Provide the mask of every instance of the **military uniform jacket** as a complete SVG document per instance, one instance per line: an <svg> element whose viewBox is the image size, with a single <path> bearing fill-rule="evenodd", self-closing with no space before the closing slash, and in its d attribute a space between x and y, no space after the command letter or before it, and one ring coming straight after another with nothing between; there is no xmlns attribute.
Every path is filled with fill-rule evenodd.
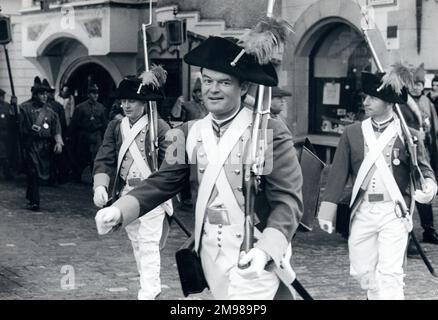
<svg viewBox="0 0 438 320"><path fill-rule="evenodd" d="M90 98L88 100L76 106L70 125L70 136L79 153L83 147L88 149L90 144L100 145L108 122L105 113L105 109L103 105L98 102L93 102Z"/></svg>
<svg viewBox="0 0 438 320"><path fill-rule="evenodd" d="M41 179L49 179L50 171L51 158L53 154L53 148L55 144L54 136L61 135L61 128L58 116L47 104L43 105L37 101L32 99L20 105L20 109L21 111L19 116L20 122L20 130L23 141L26 165L36 168L38 174ZM41 124L36 123L42 112L44 116ZM41 128L38 132L32 128L35 124Z"/></svg>
<svg viewBox="0 0 438 320"><path fill-rule="evenodd" d="M363 123L357 123L346 127L338 145L332 167L328 176L328 182L324 193L322 197L322 201L338 204L340 202L345 185L350 177L355 181L361 165L364 159L364 138L361 126ZM406 202L409 203L410 197L410 160L404 143L398 135L395 140L393 148L398 148L400 165L397 166L393 165L394 153L390 152L391 157L387 163L391 163L391 168L396 182ZM425 148L423 143L419 139L418 150L418 164L425 178L431 178L435 181L434 173L425 154ZM356 202L360 201L363 194L359 193L357 197ZM412 135L418 136L418 132L412 129L411 130Z"/></svg>
<svg viewBox="0 0 438 320"><path fill-rule="evenodd" d="M122 120L112 120L108 125L104 137L103 142L99 149L94 162L93 177L94 175L94 187L101 185L108 187L111 179L116 174L119 151L122 145L123 141L120 125ZM165 156L166 148L172 142L168 140L166 142L166 133L170 128L166 122L159 118L157 123L158 131L158 143L159 147L158 152L158 163L161 164ZM143 149L147 161L150 168L152 168L152 162L150 154L149 129L148 131L148 126L137 136L139 136L143 133L145 138L140 140L136 138L135 140L137 144L144 144L138 148ZM119 198L120 193L126 182L121 178L119 173L119 177L115 177L112 192L112 196L114 201ZM121 174L123 177L123 168ZM130 168L126 168L125 172Z"/></svg>
<svg viewBox="0 0 438 320"><path fill-rule="evenodd" d="M266 161L271 162L273 168L269 174L262 176L261 183L262 191L257 195L255 205L257 218L260 222L256 225L262 234L256 245L269 254L275 262L279 264L297 228L303 212L303 207L301 191L302 181L301 170L290 132L280 120L270 119L268 123L268 129L273 129L273 139L269 142L268 149L273 151L270 156L266 156ZM165 159L158 172L154 173L140 185L114 204L120 209L124 217L124 221L129 221L149 211L181 191L186 181L190 181L193 202L196 206L200 178L205 169L201 163L188 163L189 156L185 153L178 161ZM243 203L242 187L241 186L243 165L233 162L223 166L239 205ZM168 148L172 150L186 151L186 140L191 127L195 122L183 123L182 129L176 128L169 131L167 136L172 136L174 143ZM235 159L243 159L236 154L241 151L239 144L246 139L243 135L229 156ZM198 145L195 151L202 158L202 151Z"/></svg>
<svg viewBox="0 0 438 320"><path fill-rule="evenodd" d="M14 143L13 139L15 135L15 125L16 117L12 106L8 103L4 102L0 102L0 159L5 158L9 158L12 151L13 143Z"/></svg>

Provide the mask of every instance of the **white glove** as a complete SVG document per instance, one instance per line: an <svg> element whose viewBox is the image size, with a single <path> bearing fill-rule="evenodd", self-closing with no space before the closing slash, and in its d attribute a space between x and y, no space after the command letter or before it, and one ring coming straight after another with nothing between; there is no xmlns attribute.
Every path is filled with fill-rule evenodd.
<svg viewBox="0 0 438 320"><path fill-rule="evenodd" d="M104 207L105 205L108 201L108 194L105 186L97 186L94 191L94 195L93 200L95 205L100 208Z"/></svg>
<svg viewBox="0 0 438 320"><path fill-rule="evenodd" d="M425 183L423 187L423 190L415 190L414 199L416 201L423 204L427 204L431 202L435 196L437 192L437 186L435 182L431 179L429 178L425 178Z"/></svg>
<svg viewBox="0 0 438 320"><path fill-rule="evenodd" d="M319 225L321 229L330 234L332 234L334 230L334 227L332 222L327 220L322 219L318 219Z"/></svg>
<svg viewBox="0 0 438 320"><path fill-rule="evenodd" d="M104 208L98 211L95 217L96 226L99 235L103 235L113 231L117 230L121 225L123 221L122 216L120 209L114 206L109 206L111 207Z"/></svg>
<svg viewBox="0 0 438 320"><path fill-rule="evenodd" d="M239 261L239 266L243 266L249 263L249 267L245 268L246 269L237 268L238 274L244 278L251 280L251 279L255 279L261 276L269 259L269 255L262 250L257 248L253 248L247 253L242 252Z"/></svg>

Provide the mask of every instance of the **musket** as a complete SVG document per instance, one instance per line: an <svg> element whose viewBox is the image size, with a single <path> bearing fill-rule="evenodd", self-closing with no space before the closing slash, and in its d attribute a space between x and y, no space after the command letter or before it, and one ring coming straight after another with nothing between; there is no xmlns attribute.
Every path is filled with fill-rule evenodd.
<svg viewBox="0 0 438 320"><path fill-rule="evenodd" d="M155 101L148 101L149 125L150 149L150 153L152 165L152 172L158 171L158 147L157 124L157 107ZM152 0L149 0L149 19L148 23L142 25L142 31L143 41L144 55L145 71L149 73L148 47L147 46L147 35L146 31L147 27L152 26ZM141 84L136 92L139 94L142 87Z"/></svg>
<svg viewBox="0 0 438 320"><path fill-rule="evenodd" d="M411 179L415 189L423 189L425 182L423 175L418 165L417 150L417 146L418 140L414 137L412 135L409 129L399 106L396 102L395 108L401 124L401 128L405 137L405 141L407 146L407 151L409 155L411 171L410 171ZM366 42L370 50L379 72L385 72L382 65L370 38L368 33L368 29L362 24L362 31ZM417 241L413 229L410 233L410 235L423 261L430 272L435 277L437 276L431 263L427 257L419 242ZM402 216L406 218L408 214L413 211L411 207L410 211L398 200L396 204L402 212ZM368 27L370 23L363 11L358 2L358 4ZM411 200L413 205L415 203ZM417 179L418 175L419 182Z"/></svg>
<svg viewBox="0 0 438 320"><path fill-rule="evenodd" d="M257 99L253 125L249 147L250 151L246 145L246 151L249 151L249 157L245 159L243 170L243 187L245 212L244 231L244 238L241 247L241 252L249 252L254 246L255 197L260 191L261 178L265 162L265 152L267 148L267 129L270 113L272 88L262 85L258 85ZM314 300L311 296L298 280L295 273L288 262L286 263L277 274L286 285L294 288L304 300ZM275 0L268 0L267 17L272 19ZM267 265L265 269L269 270L273 267L272 262ZM249 264L238 266L243 269L249 267Z"/></svg>

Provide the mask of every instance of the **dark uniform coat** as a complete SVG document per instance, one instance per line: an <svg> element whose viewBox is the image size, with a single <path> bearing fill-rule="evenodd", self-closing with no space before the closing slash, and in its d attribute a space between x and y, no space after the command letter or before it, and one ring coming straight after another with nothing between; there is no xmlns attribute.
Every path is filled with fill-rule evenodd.
<svg viewBox="0 0 438 320"><path fill-rule="evenodd" d="M78 166L82 168L84 167L94 160L96 154L102 142L102 140L107 124L107 119L104 106L98 102L93 102L90 98L88 100L76 106L71 121L69 131L69 135L72 141L73 154L75 155Z"/></svg>
<svg viewBox="0 0 438 320"><path fill-rule="evenodd" d="M50 166L52 159L55 142L55 135L61 134L61 126L57 115L46 103L45 105L33 99L20 105L20 129L23 142L23 147L25 156L26 166L28 170L36 170L39 178L44 179L48 179L50 174ZM38 132L37 132L31 128L36 123L40 113L44 112L43 124Z"/></svg>
<svg viewBox="0 0 438 320"><path fill-rule="evenodd" d="M0 159L7 159L7 160L11 159L11 155L13 150L13 146L15 134L15 127L16 117L13 108L9 103L5 102L0 102Z"/></svg>
<svg viewBox="0 0 438 320"><path fill-rule="evenodd" d="M108 124L102 144L96 156L94 163L94 170L93 175L95 178L95 184L96 186L100 184L96 179L96 175L103 174L108 178L103 177L103 179L110 179L116 175L118 155L123 142L120 125L122 120L113 120ZM158 129L158 143L159 147L158 152L158 163L161 164L164 159L167 146L169 145L171 141L166 141L166 133L170 128L164 120L158 119L157 125ZM114 179L112 191L112 197L114 201L119 198L119 195L126 182L122 180L120 176L119 176ZM150 156L149 130L148 129L144 143L147 160L149 167L152 168L152 160ZM106 185L105 181L103 184Z"/></svg>

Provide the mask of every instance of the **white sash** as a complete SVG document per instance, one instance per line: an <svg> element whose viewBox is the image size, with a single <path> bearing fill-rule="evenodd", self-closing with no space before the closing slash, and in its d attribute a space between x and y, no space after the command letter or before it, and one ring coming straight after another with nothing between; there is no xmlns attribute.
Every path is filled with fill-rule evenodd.
<svg viewBox="0 0 438 320"><path fill-rule="evenodd" d="M393 202L395 203L398 201L408 213L408 208L394 177L385 160L381 152L375 163L377 171L383 182ZM377 140L373 129L370 121L368 122L363 121L362 128L365 140L370 149L377 148L376 145L380 144L380 140L381 139ZM390 126L396 129L399 124L398 120L395 120ZM396 131L394 134L398 133Z"/></svg>
<svg viewBox="0 0 438 320"><path fill-rule="evenodd" d="M362 130L364 139L369 147L369 152L366 154L364 159L359 170L353 187L351 200L350 203L350 208L355 200L361 186L364 180L378 158L386 146L398 131L395 125L396 120L391 123L385 130L381 135L378 140L376 140L370 117L362 122ZM366 139L366 137L371 135L375 140L370 144ZM369 133L369 129L371 129L371 133ZM367 130L364 129L366 126Z"/></svg>
<svg viewBox="0 0 438 320"><path fill-rule="evenodd" d="M142 175L143 179L145 179L151 175L151 171L146 161L143 157L135 141L135 137L139 134L141 130L145 128L148 123L147 117L144 116L136 122L131 129L129 125L129 121L127 117L123 118L120 125L123 141L118 158L118 172L123 159L128 149L135 164L140 171ZM169 200L162 204L162 205L167 214L171 216L173 213L173 206L171 200ZM141 121L138 127L135 126Z"/></svg>
<svg viewBox="0 0 438 320"><path fill-rule="evenodd" d="M230 126L226 131L224 135L217 144L211 124L211 114L200 120L193 125L188 135L187 142L187 153L191 158L200 132L206 153L208 163L201 182L199 186L195 212L195 250L199 249L200 238L203 225L206 208L211 194L219 176L223 170L223 165L228 158L232 150L252 121L252 111L244 107L232 122ZM191 159L192 163L194 159Z"/></svg>

